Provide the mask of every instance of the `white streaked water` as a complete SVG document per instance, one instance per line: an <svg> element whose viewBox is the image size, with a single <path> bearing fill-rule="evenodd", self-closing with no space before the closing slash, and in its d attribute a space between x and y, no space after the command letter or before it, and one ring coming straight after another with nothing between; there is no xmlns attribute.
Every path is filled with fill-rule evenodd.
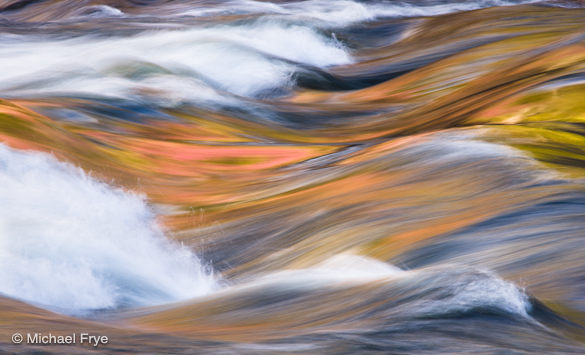
<svg viewBox="0 0 585 355"><path fill-rule="evenodd" d="M210 7L195 7L179 14L191 16L208 16L234 14L249 14L256 13L292 16L323 21L325 25L342 26L363 21L373 20L377 18L391 17L433 16L461 11L466 11L495 6L505 6L537 2L537 0L489 0L467 1L373 1L364 2L347 0L311 0L276 3L248 0L232 0Z"/></svg>
<svg viewBox="0 0 585 355"><path fill-rule="evenodd" d="M403 270L393 265L369 257L349 254L338 254L312 267L300 269L289 269L265 274L248 282L221 290L214 296L236 295L248 292L271 292L269 290L288 290L293 296L297 291L328 290L341 290L367 284L376 285L386 288L390 299L394 297L405 297L409 301L391 310L419 317L436 316L467 312L479 309L485 309L513 314L528 318L532 306L524 290L489 271L470 268L463 265L443 265L413 270Z"/></svg>
<svg viewBox="0 0 585 355"><path fill-rule="evenodd" d="M80 169L59 161L47 154L17 151L0 144L0 293L65 313L76 313L89 310L158 304L204 295L217 288L217 281L201 264L198 258L189 250L167 240L157 225L153 214L143 198L95 180Z"/></svg>
<svg viewBox="0 0 585 355"><path fill-rule="evenodd" d="M112 38L97 38L85 36L63 40L34 40L22 37L17 41L11 38L0 39L0 66L4 67L0 75L0 92L12 95L92 95L172 105L187 101L225 103L234 100L228 93L239 96L251 97L275 90L280 90L293 84L292 76L297 69L298 64L322 67L351 63L351 56L338 41L307 27L270 22L265 22L233 26L224 25L173 31L146 32L132 37Z"/></svg>
<svg viewBox="0 0 585 355"><path fill-rule="evenodd" d="M335 1L315 0L275 3L246 0L235 0L216 3L179 6L169 14L160 16L161 21L168 17L184 16L205 17L236 13L269 15L238 23L216 25L185 22L175 30L152 30L126 37L103 38L88 35L66 38L42 38L31 36L0 35L0 95L8 97L93 96L129 100L163 106L175 106L184 103L236 105L239 97L254 98L280 94L295 84L294 75L305 65L322 68L353 63L351 52L333 36L319 30L325 27L339 26L386 17L426 16L493 6L527 3L533 1L485 1L461 2L441 1L419 2L391 2L383 1L361 2L345 0ZM90 22L92 18L130 16L114 8L105 6L84 7L72 16Z"/></svg>

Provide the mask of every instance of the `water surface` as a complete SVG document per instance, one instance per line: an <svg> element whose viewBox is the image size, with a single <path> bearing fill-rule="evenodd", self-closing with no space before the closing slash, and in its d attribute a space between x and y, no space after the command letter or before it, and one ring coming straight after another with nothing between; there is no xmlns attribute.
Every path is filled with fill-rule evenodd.
<svg viewBox="0 0 585 355"><path fill-rule="evenodd" d="M91 350L84 346L12 345L10 335L16 331L62 334L83 331L109 336L110 342L98 349L106 353L329 354L581 354L585 349L585 169L585 26L580 1L251 1L130 1L0 0L0 321L0 349L7 353L77 353Z"/></svg>

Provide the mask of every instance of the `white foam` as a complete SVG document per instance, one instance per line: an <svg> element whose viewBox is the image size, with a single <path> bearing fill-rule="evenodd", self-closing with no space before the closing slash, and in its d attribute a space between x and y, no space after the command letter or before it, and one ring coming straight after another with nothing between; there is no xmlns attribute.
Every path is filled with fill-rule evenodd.
<svg viewBox="0 0 585 355"><path fill-rule="evenodd" d="M226 101L225 91L237 95L251 97L268 90L279 89L291 85L296 66L293 62L321 67L350 63L351 57L334 38L328 38L308 27L283 25L272 21L250 25L232 26L219 26L184 30L147 32L133 37L100 39L92 37L82 37L63 40L32 41L22 37L18 43L11 37L0 41L0 92L11 95L88 94L138 100L162 97L169 102L196 101Z"/></svg>
<svg viewBox="0 0 585 355"><path fill-rule="evenodd" d="M126 15L122 11L116 8L110 6L104 5L96 5L83 7L77 12L79 13L78 17L102 18L120 17L124 17Z"/></svg>
<svg viewBox="0 0 585 355"><path fill-rule="evenodd" d="M495 275L486 272L486 277L482 278L463 284L457 285L456 296L446 305L442 305L445 311L455 311L471 309L475 307L485 307L487 306L502 309L510 313L528 316L527 312L530 307L528 296L520 289L511 283L501 279Z"/></svg>
<svg viewBox="0 0 585 355"><path fill-rule="evenodd" d="M528 297L524 291L515 285L500 278L491 272L470 270L470 277L465 277L458 280L456 275L453 275L453 280L446 279L447 283L441 286L452 296L430 301L431 300L423 300L417 307L417 313L424 315L434 315L447 314L455 312L463 312L480 308L487 308L498 309L510 313L528 317L528 312L531 307Z"/></svg>
<svg viewBox="0 0 585 355"><path fill-rule="evenodd" d="M61 162L46 154L16 151L0 144L0 254L0 293L67 313L122 306L138 306L164 303L207 294L217 287L214 277L204 270L197 257L187 249L168 241L157 225L153 214L142 197L111 187L88 176L80 169Z"/></svg>

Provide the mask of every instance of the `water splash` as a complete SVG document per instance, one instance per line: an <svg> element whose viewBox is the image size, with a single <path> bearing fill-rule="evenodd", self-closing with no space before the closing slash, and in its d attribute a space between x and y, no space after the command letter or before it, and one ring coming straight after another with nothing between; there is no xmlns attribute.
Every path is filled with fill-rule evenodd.
<svg viewBox="0 0 585 355"><path fill-rule="evenodd" d="M192 252L167 240L155 222L154 216L142 197L111 187L92 178L79 169L61 162L46 154L16 151L0 145L0 264L0 293L67 313L110 308L144 306L200 296L211 292L218 284Z"/></svg>

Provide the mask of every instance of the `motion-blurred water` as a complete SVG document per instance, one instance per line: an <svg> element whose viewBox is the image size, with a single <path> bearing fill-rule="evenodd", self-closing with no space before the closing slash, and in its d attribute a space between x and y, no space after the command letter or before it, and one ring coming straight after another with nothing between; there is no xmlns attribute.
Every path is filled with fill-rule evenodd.
<svg viewBox="0 0 585 355"><path fill-rule="evenodd" d="M580 1L270 1L0 0L0 350L10 353L80 353L87 347L15 345L8 339L15 331L66 334L83 330L110 336L110 343L97 349L106 353L329 354L472 354L582 354L585 350L585 184L585 14Z"/></svg>

